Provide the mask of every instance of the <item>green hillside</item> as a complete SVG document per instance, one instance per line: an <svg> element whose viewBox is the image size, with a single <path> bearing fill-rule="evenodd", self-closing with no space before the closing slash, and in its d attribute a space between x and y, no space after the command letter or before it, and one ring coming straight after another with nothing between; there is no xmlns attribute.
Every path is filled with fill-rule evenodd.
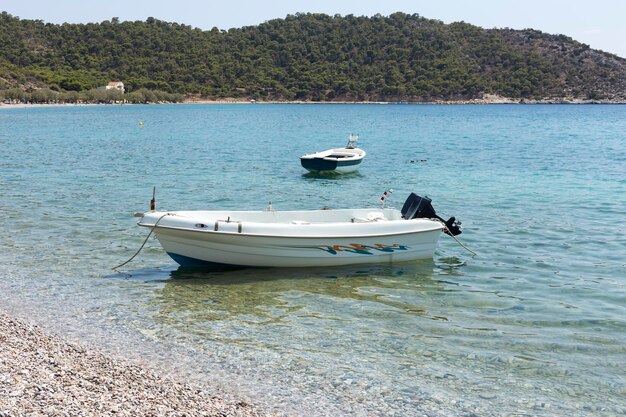
<svg viewBox="0 0 626 417"><path fill-rule="evenodd" d="M390 16L363 17L299 13L253 26L221 31L216 28L208 31L149 18L145 21L121 22L117 18L99 23L57 25L35 20L23 20L4 12L0 16L0 90L19 89L31 92L43 88L67 92L84 92L112 81L123 81L129 91L147 93L152 90L213 98L253 98L259 100L303 100L322 101L345 100L401 101L466 100L490 94L519 99L545 99L626 100L626 59L596 50L563 35L551 35L534 30L484 29L464 22L448 24L414 15L396 13Z"/></svg>

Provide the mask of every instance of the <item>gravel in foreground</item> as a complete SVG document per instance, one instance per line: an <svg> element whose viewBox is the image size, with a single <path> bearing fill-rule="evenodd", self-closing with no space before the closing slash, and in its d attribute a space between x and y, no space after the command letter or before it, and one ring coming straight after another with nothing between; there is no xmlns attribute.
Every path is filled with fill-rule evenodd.
<svg viewBox="0 0 626 417"><path fill-rule="evenodd" d="M197 385L178 381L147 368L109 357L95 350L83 347L46 334L38 327L13 318L0 311L0 417L37 416L247 416L255 417L268 415L243 402L227 401L210 394Z"/></svg>

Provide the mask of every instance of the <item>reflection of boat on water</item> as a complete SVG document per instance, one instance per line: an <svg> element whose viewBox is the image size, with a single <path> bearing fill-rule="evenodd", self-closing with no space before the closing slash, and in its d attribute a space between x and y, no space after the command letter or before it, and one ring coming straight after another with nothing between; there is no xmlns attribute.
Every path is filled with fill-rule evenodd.
<svg viewBox="0 0 626 417"><path fill-rule="evenodd" d="M302 167L313 173L351 173L358 170L362 161L366 155L365 151L356 147L358 140L358 135L350 135L347 144L345 148L335 148L315 153L302 155L300 159Z"/></svg>
<svg viewBox="0 0 626 417"><path fill-rule="evenodd" d="M209 285L234 285L263 282L280 281L298 286L301 284L307 286L306 281L315 280L319 282L335 282L334 280L341 278L376 277L390 277L399 276L411 278L431 278L435 264L432 259L426 259L411 263L358 265L348 265L340 266L330 269L325 267L292 268L279 270L268 268L229 268L220 270L179 266L175 269L163 272L169 275L168 279L160 279L168 283L177 282L185 282L190 279L195 283L201 281Z"/></svg>
<svg viewBox="0 0 626 417"><path fill-rule="evenodd" d="M411 193L401 210L385 208L287 211L195 211L153 212L145 213L138 224L152 230L167 253L178 263L185 266L206 266L211 267L229 265L263 267L306 267L380 263L387 263L432 258L441 232L456 234L461 233L458 225L453 217L445 223L435 212L429 199Z"/></svg>
<svg viewBox="0 0 626 417"><path fill-rule="evenodd" d="M395 307L401 312L428 314L424 306L419 304L421 296L415 299L416 304L408 300L400 300L392 295L400 291L419 293L441 291L442 284L432 279L435 266L433 260L428 259L408 264L394 265L341 266L332 269L324 268L258 269L243 269L217 272L181 267L169 273L171 279L165 280L162 287L156 290L154 300L163 316L186 317L192 313L196 322L226 320L243 316L257 317L253 320L276 319L277 313L281 316L304 304L326 305L345 301L375 303L382 308Z"/></svg>

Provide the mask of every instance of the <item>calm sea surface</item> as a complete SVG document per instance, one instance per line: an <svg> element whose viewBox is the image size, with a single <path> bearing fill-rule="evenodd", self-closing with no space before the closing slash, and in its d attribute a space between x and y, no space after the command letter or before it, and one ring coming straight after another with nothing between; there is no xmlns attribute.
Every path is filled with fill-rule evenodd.
<svg viewBox="0 0 626 417"><path fill-rule="evenodd" d="M148 363L170 368L214 385L215 389L288 415L389 415L404 416L495 415L597 416L626 414L626 106L493 105L475 106L401 105L131 105L0 109L0 308L43 325L54 332ZM394 188L389 205L399 207L410 192L429 196L441 217L458 216L465 229L459 238L479 256L473 256L444 235L433 260L391 265L310 269L274 269L202 272L179 269L152 237L140 255L118 273L110 268L128 259L141 245L148 230L137 227L131 213L148 210L153 185L157 187L157 207L163 210L224 209L264 209L270 200L277 210L376 206L383 190ZM367 156L358 175L318 178L305 175L297 159L301 154L344 145L350 133L359 134Z"/></svg>

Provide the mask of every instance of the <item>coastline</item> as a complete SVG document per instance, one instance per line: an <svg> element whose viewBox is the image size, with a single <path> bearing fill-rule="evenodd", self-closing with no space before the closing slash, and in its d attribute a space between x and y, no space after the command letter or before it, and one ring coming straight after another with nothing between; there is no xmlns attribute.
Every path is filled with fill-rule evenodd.
<svg viewBox="0 0 626 417"><path fill-rule="evenodd" d="M626 99L611 99L595 100L569 97L561 98L521 99L511 98L489 94L484 94L482 98L463 100L444 100L422 101L348 101L344 100L328 101L285 100L263 100L241 99L228 98L212 100L196 98L188 98L183 101L183 104L380 104L401 104L428 105L489 104L626 104Z"/></svg>
<svg viewBox="0 0 626 417"><path fill-rule="evenodd" d="M117 358L49 334L40 327L13 317L0 310L0 416L43 415L101 416L105 415L126 416L148 415L171 416L211 416L256 417L270 415L242 401L228 400L210 394L203 386L160 373L155 369L134 364L122 358Z"/></svg>
<svg viewBox="0 0 626 417"><path fill-rule="evenodd" d="M519 99L518 99L486 94L482 98L463 100L406 101L348 101L344 100L326 101L288 100L259 100L235 98L211 99L204 99L191 97L177 103L168 102L148 103L144 104L202 104L211 105L234 104L294 104L313 105L326 104L331 105L335 104L390 105L398 104L407 105L481 105L504 104L512 105L521 104L569 104L573 105L584 104L626 104L626 99L608 99L596 100L566 97L568 98ZM79 106L109 106L132 105L134 103L10 103L0 102L0 108L23 108Z"/></svg>

